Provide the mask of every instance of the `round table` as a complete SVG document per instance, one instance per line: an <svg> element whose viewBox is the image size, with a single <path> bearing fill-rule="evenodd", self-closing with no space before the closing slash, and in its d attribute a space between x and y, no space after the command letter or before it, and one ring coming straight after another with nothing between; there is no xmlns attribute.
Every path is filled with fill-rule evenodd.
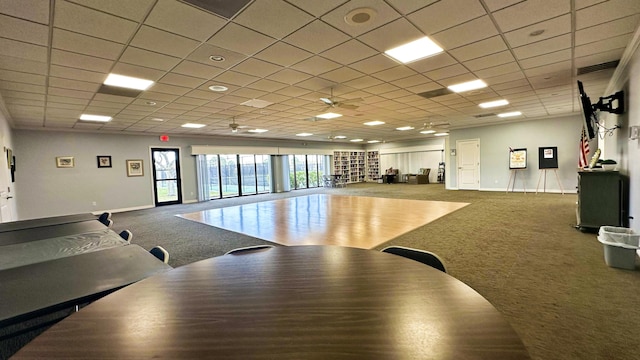
<svg viewBox="0 0 640 360"><path fill-rule="evenodd" d="M48 358L187 359L211 358L227 359L530 359L519 337L496 309L473 289L453 277L420 263L395 255L369 250L332 246L279 247L256 253L220 256L183 266L136 283L99 300L55 325L18 352L14 359Z"/></svg>

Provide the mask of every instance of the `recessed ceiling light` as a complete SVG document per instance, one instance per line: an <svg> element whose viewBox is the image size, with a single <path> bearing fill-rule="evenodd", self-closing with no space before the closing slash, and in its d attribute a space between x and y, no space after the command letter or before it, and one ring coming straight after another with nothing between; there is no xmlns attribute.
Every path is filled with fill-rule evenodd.
<svg viewBox="0 0 640 360"><path fill-rule="evenodd" d="M328 113L321 114L316 116L318 118L327 119L331 119L340 117L343 115L339 114L330 112Z"/></svg>
<svg viewBox="0 0 640 360"><path fill-rule="evenodd" d="M157 103L153 101L146 101L147 106L148 105L153 106L157 105Z"/></svg>
<svg viewBox="0 0 640 360"><path fill-rule="evenodd" d="M522 112L518 111L513 112L503 113L496 115L501 118L509 117L513 117L522 115Z"/></svg>
<svg viewBox="0 0 640 360"><path fill-rule="evenodd" d="M121 87L139 90L145 90L149 88L154 82L150 80L120 75L111 73L104 82L105 85Z"/></svg>
<svg viewBox="0 0 640 360"><path fill-rule="evenodd" d="M419 39L392 49L385 51L387 55L402 63L407 63L440 53L444 50L427 37L424 37Z"/></svg>
<svg viewBox="0 0 640 360"><path fill-rule="evenodd" d="M448 86L448 89L454 92L458 93L477 89L487 87L487 85L484 81L480 80L473 80L475 81L471 81L454 85Z"/></svg>
<svg viewBox="0 0 640 360"><path fill-rule="evenodd" d="M422 134L431 134L435 133L435 130L424 130L419 132Z"/></svg>
<svg viewBox="0 0 640 360"><path fill-rule="evenodd" d="M309 136L311 136L314 134L310 133L299 133L295 135L298 136L305 137Z"/></svg>
<svg viewBox="0 0 640 360"><path fill-rule="evenodd" d="M181 127L188 128L201 128L207 126L203 124L190 123L186 123L182 125L181 126Z"/></svg>
<svg viewBox="0 0 640 360"><path fill-rule="evenodd" d="M223 56L217 55L212 55L208 58L212 61L217 62L221 62L225 61L225 58Z"/></svg>
<svg viewBox="0 0 640 360"><path fill-rule="evenodd" d="M478 105L482 108L489 108L507 105L510 103L508 101L503 99L504 100L499 100L488 102L482 103Z"/></svg>
<svg viewBox="0 0 640 360"><path fill-rule="evenodd" d="M379 140L371 140L367 141L367 143L378 143L381 141Z"/></svg>
<svg viewBox="0 0 640 360"><path fill-rule="evenodd" d="M228 87L219 85L213 85L208 87L211 91L218 92L223 92L228 90Z"/></svg>
<svg viewBox="0 0 640 360"><path fill-rule="evenodd" d="M333 139L345 139L348 137L343 135L338 135L333 137L335 138Z"/></svg>
<svg viewBox="0 0 640 360"><path fill-rule="evenodd" d="M165 120L161 118L151 118L150 120L159 122L163 122Z"/></svg>
<svg viewBox="0 0 640 360"><path fill-rule="evenodd" d="M361 139L357 138L359 139L352 139L349 141L354 142L361 142L365 140Z"/></svg>
<svg viewBox="0 0 640 360"><path fill-rule="evenodd" d="M448 133L444 132L442 133L435 133L434 136L445 136L449 135Z"/></svg>
<svg viewBox="0 0 640 360"><path fill-rule="evenodd" d="M80 116L80 120L87 121L106 122L111 121L113 117L109 116L93 115L87 114L83 114Z"/></svg>
<svg viewBox="0 0 640 360"><path fill-rule="evenodd" d="M248 130L248 132L253 133L261 133L268 132L268 130L266 129L252 129Z"/></svg>
<svg viewBox="0 0 640 360"><path fill-rule="evenodd" d="M371 126L375 126L385 124L385 122L381 121L372 121L364 123L364 125Z"/></svg>
<svg viewBox="0 0 640 360"><path fill-rule="evenodd" d="M415 129L414 127L410 126L403 126L405 127L400 127L396 128L396 130L403 131L411 130Z"/></svg>

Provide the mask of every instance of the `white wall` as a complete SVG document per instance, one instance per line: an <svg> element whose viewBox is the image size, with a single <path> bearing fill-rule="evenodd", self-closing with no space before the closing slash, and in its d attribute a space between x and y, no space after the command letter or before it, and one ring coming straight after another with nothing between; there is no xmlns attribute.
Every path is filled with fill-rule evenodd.
<svg viewBox="0 0 640 360"><path fill-rule="evenodd" d="M8 192L13 199L8 201L8 205L10 209L13 219L17 219L17 214L15 198L16 189L17 189L16 183L12 183L10 177L10 172L8 168L6 149L2 154L2 159L0 159L0 167L2 167L2 171L0 173L3 178L1 182L4 188L5 183L7 184ZM0 96L0 148L13 150L13 133L10 125L7 119L6 110L2 99ZM7 219L3 219L3 221L7 221Z"/></svg>
<svg viewBox="0 0 640 360"><path fill-rule="evenodd" d="M336 146L345 147L351 146L340 144L291 141L274 141L254 139L241 141L231 136L223 138L205 137L182 137L172 136L168 143L160 142L158 136L127 135L23 130L14 130L15 146L14 152L17 164L16 183L19 187L16 198L18 219L24 219L87 212L97 212L106 210L117 211L154 207L150 154L150 147L175 147L181 150L181 166L183 197L184 202L197 201L196 161L191 152L191 145L241 146L264 147L285 146L293 151L297 148L303 151L313 148L325 151ZM127 177L125 163L126 159L144 159L144 177ZM75 168L56 168L55 156L73 156L75 160ZM111 155L113 168L97 168L97 155Z"/></svg>
<svg viewBox="0 0 640 360"><path fill-rule="evenodd" d="M456 158L450 154L450 149L455 148L456 140L475 139L480 139L480 190L497 191L506 191L511 173L508 163L509 157L509 148L527 148L527 169L518 171L514 191L535 191L541 172L538 168L538 147L557 147L559 167L557 173L563 190L568 193L575 193L577 184L578 156L582 122L582 118L580 114L575 115L538 120L516 122L490 126L451 131L448 141L448 148L445 153L448 172L447 179L447 188L457 189ZM546 192L560 192L561 189L553 171L547 171ZM541 180L540 192L544 187Z"/></svg>

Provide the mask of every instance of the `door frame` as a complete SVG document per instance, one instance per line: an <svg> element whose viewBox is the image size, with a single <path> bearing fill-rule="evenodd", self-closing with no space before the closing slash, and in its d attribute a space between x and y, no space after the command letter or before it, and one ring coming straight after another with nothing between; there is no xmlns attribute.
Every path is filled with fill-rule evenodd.
<svg viewBox="0 0 640 360"><path fill-rule="evenodd" d="M151 173L150 179L151 181L151 189L154 206L162 206L167 205L180 204L184 203L184 192L182 178L183 178L181 162L181 147L177 146L149 146L149 153ZM179 191L178 196L178 200L174 201L159 203L157 198L156 183L156 179L155 162L153 154L155 150L162 151L173 150L177 152L177 160L178 166L177 173L178 179L177 190Z"/></svg>
<svg viewBox="0 0 640 360"><path fill-rule="evenodd" d="M457 190L480 190L480 139L476 138L477 139L466 139L456 140L456 147L457 151L456 162L456 172ZM461 167L460 160L463 156L462 147L461 149L460 144L464 142L469 143L474 143L478 146L476 148L477 150L475 154L477 160L476 163L475 171L477 179L477 186L473 188L461 188Z"/></svg>

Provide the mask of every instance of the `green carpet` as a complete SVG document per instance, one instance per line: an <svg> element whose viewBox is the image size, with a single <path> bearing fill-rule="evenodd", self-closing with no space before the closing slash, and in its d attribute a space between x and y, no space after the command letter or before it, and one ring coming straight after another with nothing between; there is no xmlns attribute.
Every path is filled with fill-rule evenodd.
<svg viewBox="0 0 640 360"><path fill-rule="evenodd" d="M182 219L175 214L316 193L326 193L424 200L467 202L471 205L383 244L379 248L392 244L426 249L437 253L446 263L449 273L478 291L503 314L522 338L533 359L640 359L640 346L635 338L640 320L640 309L634 301L640 292L640 272L610 268L604 263L603 250L595 235L576 230L576 195L463 191L448 191L440 184L416 185L392 184L353 184L343 189L312 189L218 200L203 203L172 206L113 214L114 230L130 229L134 235L133 242L148 249L159 244L170 252L170 265L175 267L222 254L235 247L267 243L262 240Z"/></svg>

